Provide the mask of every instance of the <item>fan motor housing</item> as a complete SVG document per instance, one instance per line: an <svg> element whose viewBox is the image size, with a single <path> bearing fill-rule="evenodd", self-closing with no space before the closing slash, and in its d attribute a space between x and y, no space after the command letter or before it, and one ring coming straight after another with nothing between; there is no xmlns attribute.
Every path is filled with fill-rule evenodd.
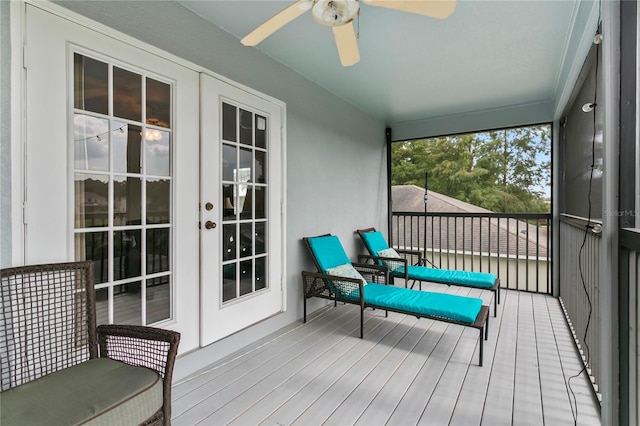
<svg viewBox="0 0 640 426"><path fill-rule="evenodd" d="M357 15L359 11L359 2L356 0L319 0L312 6L312 15L315 21L322 25L332 27L344 25L352 21Z"/></svg>

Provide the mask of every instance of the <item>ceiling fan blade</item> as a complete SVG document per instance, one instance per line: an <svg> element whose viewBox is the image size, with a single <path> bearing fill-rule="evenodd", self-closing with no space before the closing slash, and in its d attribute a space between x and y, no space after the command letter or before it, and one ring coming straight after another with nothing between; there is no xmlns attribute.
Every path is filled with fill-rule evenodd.
<svg viewBox="0 0 640 426"><path fill-rule="evenodd" d="M431 17L441 19L445 19L451 15L455 10L457 0L364 0L363 3L369 5L402 11Z"/></svg>
<svg viewBox="0 0 640 426"><path fill-rule="evenodd" d="M246 36L241 39L241 43L246 46L254 46L256 45L291 21L298 17L310 9L313 4L313 0L298 0L297 2L286 8L265 22Z"/></svg>
<svg viewBox="0 0 640 426"><path fill-rule="evenodd" d="M355 64L360 61L360 57L356 37L352 21L346 24L332 27L333 32L342 66L350 66Z"/></svg>

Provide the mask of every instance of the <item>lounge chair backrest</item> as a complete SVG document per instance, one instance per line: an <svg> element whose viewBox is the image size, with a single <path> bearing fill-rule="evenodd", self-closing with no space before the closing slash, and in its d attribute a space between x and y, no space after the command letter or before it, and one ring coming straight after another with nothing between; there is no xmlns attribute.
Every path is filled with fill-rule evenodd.
<svg viewBox="0 0 640 426"><path fill-rule="evenodd" d="M383 234L379 231L374 231L370 232L365 232L361 234L368 249L371 254L375 256L381 251L384 250L389 249L389 246Z"/></svg>
<svg viewBox="0 0 640 426"><path fill-rule="evenodd" d="M351 263L349 258L345 252L337 236L333 235L323 235L325 236L311 237L307 238L308 246L312 250L314 258L320 271L324 273L329 269L349 263Z"/></svg>

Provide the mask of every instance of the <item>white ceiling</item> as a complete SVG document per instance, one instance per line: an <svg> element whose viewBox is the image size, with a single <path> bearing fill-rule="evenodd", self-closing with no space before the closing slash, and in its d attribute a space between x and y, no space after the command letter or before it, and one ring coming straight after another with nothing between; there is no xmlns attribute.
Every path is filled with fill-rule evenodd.
<svg viewBox="0 0 640 426"><path fill-rule="evenodd" d="M446 21L362 4L359 22L359 46L361 61L350 67L341 67L331 29L315 23L309 11L287 25L255 47L242 47L247 49L256 48L377 118L391 124L525 105L553 102L559 95L567 61L572 61L570 49L573 32L581 31L578 12L580 0L459 0L455 11ZM193 1L179 0L181 4L240 39L279 11L290 5L293 1Z"/></svg>

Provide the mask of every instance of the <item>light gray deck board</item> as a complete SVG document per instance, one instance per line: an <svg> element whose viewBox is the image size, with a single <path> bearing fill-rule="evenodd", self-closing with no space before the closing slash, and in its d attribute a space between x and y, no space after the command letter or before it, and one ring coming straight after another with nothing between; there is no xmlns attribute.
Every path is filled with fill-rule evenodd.
<svg viewBox="0 0 640 426"><path fill-rule="evenodd" d="M447 327L445 323L435 321L425 320L422 326L424 333L414 350L407 356L390 379L371 402L355 424L363 426L386 423L391 416L420 371L423 367L435 347L439 342Z"/></svg>
<svg viewBox="0 0 640 426"><path fill-rule="evenodd" d="M518 324L516 350L513 410L514 424L517 419L525 419L533 424L543 424L543 415L540 385L538 353L536 349L536 326L534 321L532 293L519 293L518 316Z"/></svg>
<svg viewBox="0 0 640 426"><path fill-rule="evenodd" d="M497 341L494 355L493 366L489 380L482 419L482 423L488 425L511 424L513 416L513 395L516 370L515 362L516 358L516 349L518 317L519 292L504 292L503 302L505 305L503 309L500 327L497 334Z"/></svg>
<svg viewBox="0 0 640 426"><path fill-rule="evenodd" d="M365 331L365 337L361 341L356 335L352 338L360 340L349 352L342 356L333 360L332 364L321 374L317 376L307 385L298 392L270 416L269 420L282 424L291 424L310 409L314 412L322 411L323 407L316 402L351 368L355 367L364 356L382 340L387 333L393 329L402 316L392 315L385 319L383 311L375 311L374 315L378 316L377 320L381 322L380 326L370 332ZM370 316L373 312L368 312Z"/></svg>
<svg viewBox="0 0 640 426"><path fill-rule="evenodd" d="M490 317L489 322L489 338L485 342L484 348L485 352L484 357L484 364L483 368L472 368L468 369L463 385L456 402L456 406L449 424L453 426L466 426L479 425L481 421L485 403L488 384L492 369L497 341L497 336L500 329L500 322L502 319L502 312L505 304L504 297L502 303L497 306L497 317Z"/></svg>
<svg viewBox="0 0 640 426"><path fill-rule="evenodd" d="M392 313L386 319L383 311L365 310L365 338L359 339L359 308L352 305L330 306L311 317L307 324L293 324L173 386L173 425L268 425L408 425L415 424L468 426L475 425L528 424L572 425L574 421L567 378L579 372L582 366L557 300L547 296L503 290L497 318L490 317L489 339L484 342L484 366L479 368L477 331L456 325ZM576 396L578 407L578 424L600 425L598 408L584 374L572 380L571 388ZM488 292L440 285L422 285L426 289L482 298L488 305L491 296Z"/></svg>

